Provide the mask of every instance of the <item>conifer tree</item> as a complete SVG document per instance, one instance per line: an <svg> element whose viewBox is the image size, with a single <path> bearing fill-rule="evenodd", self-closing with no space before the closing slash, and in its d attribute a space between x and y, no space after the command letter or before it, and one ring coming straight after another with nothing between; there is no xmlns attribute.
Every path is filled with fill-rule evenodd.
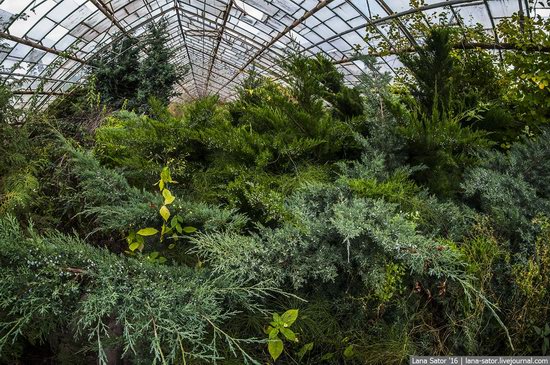
<svg viewBox="0 0 550 365"><path fill-rule="evenodd" d="M154 98L162 104L166 105L174 94L173 88L175 84L185 73L185 67L174 65L171 61L175 56L176 50L169 48L168 43L170 39L167 29L167 22L162 19L159 23L150 25L144 39L124 36L117 40L113 41L109 51L99 59L92 74L99 94L103 103L115 109L121 108L124 104L129 109L145 112L149 110L150 98Z"/></svg>
<svg viewBox="0 0 550 365"><path fill-rule="evenodd" d="M451 48L450 37L451 33L449 29L445 28L434 28L428 36L424 47L419 47L416 53L409 55L402 55L400 59L408 68L414 76L416 83L410 86L413 95L423 107L425 112L430 113L437 102L438 111L441 111L440 107L446 108L450 97L453 66L453 60L450 54Z"/></svg>
<svg viewBox="0 0 550 365"><path fill-rule="evenodd" d="M169 62L175 57L176 51L168 46L169 38L167 31L167 23L163 20L157 24L151 25L146 39L145 50L146 55L140 65L139 72L139 78L141 81L137 97L137 99L143 110L144 106L148 106L149 98L153 97L163 103L168 105L169 100L174 94L173 87L176 83L185 73L185 68Z"/></svg>
<svg viewBox="0 0 550 365"><path fill-rule="evenodd" d="M136 38L124 37L117 41L113 41L109 51L99 62L99 67L95 70L93 74L95 78L96 88L103 102L115 108L121 107L126 99L131 106L134 106L140 86L139 70L140 66L139 53L139 49Z"/></svg>

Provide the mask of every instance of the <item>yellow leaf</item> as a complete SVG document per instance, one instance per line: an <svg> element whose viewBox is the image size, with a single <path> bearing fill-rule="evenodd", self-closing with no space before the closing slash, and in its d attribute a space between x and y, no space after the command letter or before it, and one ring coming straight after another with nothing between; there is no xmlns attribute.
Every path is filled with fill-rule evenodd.
<svg viewBox="0 0 550 365"><path fill-rule="evenodd" d="M159 232L158 231L158 230L154 228L150 228L151 227L147 228L141 229L137 232L138 235L143 236L149 236L154 235Z"/></svg>
<svg viewBox="0 0 550 365"><path fill-rule="evenodd" d="M277 360L277 359L281 354L283 352L284 346L283 342L278 338L270 340L269 339L268 346L268 350L273 360Z"/></svg>
<svg viewBox="0 0 550 365"><path fill-rule="evenodd" d="M539 87L541 90L545 88L545 87L544 83L539 83Z"/></svg>
<svg viewBox="0 0 550 365"><path fill-rule="evenodd" d="M160 208L159 212L163 219L166 221L168 220L170 216L170 212L166 206L164 205Z"/></svg>
<svg viewBox="0 0 550 365"><path fill-rule="evenodd" d="M164 204L167 205L172 203L175 199L175 198L168 189L164 189L162 192L162 194L164 198Z"/></svg>

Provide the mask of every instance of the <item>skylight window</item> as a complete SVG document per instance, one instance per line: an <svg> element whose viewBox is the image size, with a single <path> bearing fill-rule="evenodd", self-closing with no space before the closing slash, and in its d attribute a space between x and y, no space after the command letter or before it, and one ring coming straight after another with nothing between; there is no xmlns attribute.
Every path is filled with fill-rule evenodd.
<svg viewBox="0 0 550 365"><path fill-rule="evenodd" d="M550 16L550 8L543 9L539 8L540 9L535 9L535 12L537 16L540 16L544 18L549 18Z"/></svg>
<svg viewBox="0 0 550 365"><path fill-rule="evenodd" d="M261 11L254 7L245 3L244 1L240 0L235 0L234 2L237 7L247 15L251 17L260 21L263 21L264 19L265 14Z"/></svg>
<svg viewBox="0 0 550 365"><path fill-rule="evenodd" d="M236 25L239 28L241 28L253 34L257 34L259 31L259 29L255 28L256 27L250 25L244 21L239 20Z"/></svg>
<svg viewBox="0 0 550 365"><path fill-rule="evenodd" d="M289 33L290 37L299 43L300 45L305 46L306 46L312 43L306 39L295 31L290 31Z"/></svg>
<svg viewBox="0 0 550 365"><path fill-rule="evenodd" d="M64 27L60 25L58 25L48 34L47 38L49 38L56 41L60 39L64 36L70 31Z"/></svg>
<svg viewBox="0 0 550 365"><path fill-rule="evenodd" d="M84 5L85 7L92 11L96 11L98 9L88 0L72 0L79 5L85 4Z"/></svg>
<svg viewBox="0 0 550 365"><path fill-rule="evenodd" d="M21 0L4 0L0 5L0 9L1 9L8 12L12 14L18 14L22 12L28 5L28 2Z"/></svg>

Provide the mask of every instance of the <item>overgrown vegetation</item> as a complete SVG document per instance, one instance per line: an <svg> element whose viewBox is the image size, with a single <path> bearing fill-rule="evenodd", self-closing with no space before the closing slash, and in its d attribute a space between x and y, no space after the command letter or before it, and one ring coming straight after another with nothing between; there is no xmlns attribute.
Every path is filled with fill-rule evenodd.
<svg viewBox="0 0 550 365"><path fill-rule="evenodd" d="M4 363L33 363L38 357L55 363L202 364L406 364L410 355L539 355L548 353L550 302L550 135L547 108L532 105L547 102L547 54L535 48L546 47L547 20L522 20L533 36L525 38L515 35L520 17L501 22L502 38L520 48L505 54L500 67L488 51L457 48L456 39L483 40L483 34L438 26L426 28L423 20L411 19L413 29L426 37L424 46L399 55L407 67L394 79L372 70L352 89L329 59L291 54L282 63L285 85L252 73L241 85L234 101L221 103L215 95L166 107L181 72L172 66L163 22L138 39L121 37L97 64L88 85L53 103L46 112L22 112L13 105L9 84L0 87L0 361Z"/></svg>

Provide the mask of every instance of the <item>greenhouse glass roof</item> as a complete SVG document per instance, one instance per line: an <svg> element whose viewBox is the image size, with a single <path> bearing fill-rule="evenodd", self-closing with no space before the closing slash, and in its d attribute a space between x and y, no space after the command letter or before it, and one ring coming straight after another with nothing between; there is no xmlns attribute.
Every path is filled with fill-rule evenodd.
<svg viewBox="0 0 550 365"><path fill-rule="evenodd" d="M115 37L139 37L151 22L167 19L171 36L171 45L178 50L177 62L188 66L189 71L178 87L182 98L191 98L208 94L219 94L223 99L232 97L235 87L252 67L261 73L278 78L281 72L277 63L291 44L305 54L323 53L335 62L344 74L348 82L353 84L365 69L364 63L353 58L354 54L367 52L373 45L364 41L368 26L383 38L387 35L389 23L397 24L403 35L409 36L405 17L415 12L429 16L441 11L451 14L449 21L459 25L481 24L490 35L499 20L520 11L529 16L537 15L549 16L550 4L543 0L531 4L526 0L426 0L416 7L411 7L408 0L211 0L3 0L0 4L0 14L2 46L0 56L3 76L19 81L17 94L20 104L25 104L34 94L41 106L85 79L91 58L104 50ZM382 70L391 72L400 65L397 57L392 55L377 58ZM415 37L410 37L411 45L416 43Z"/></svg>

